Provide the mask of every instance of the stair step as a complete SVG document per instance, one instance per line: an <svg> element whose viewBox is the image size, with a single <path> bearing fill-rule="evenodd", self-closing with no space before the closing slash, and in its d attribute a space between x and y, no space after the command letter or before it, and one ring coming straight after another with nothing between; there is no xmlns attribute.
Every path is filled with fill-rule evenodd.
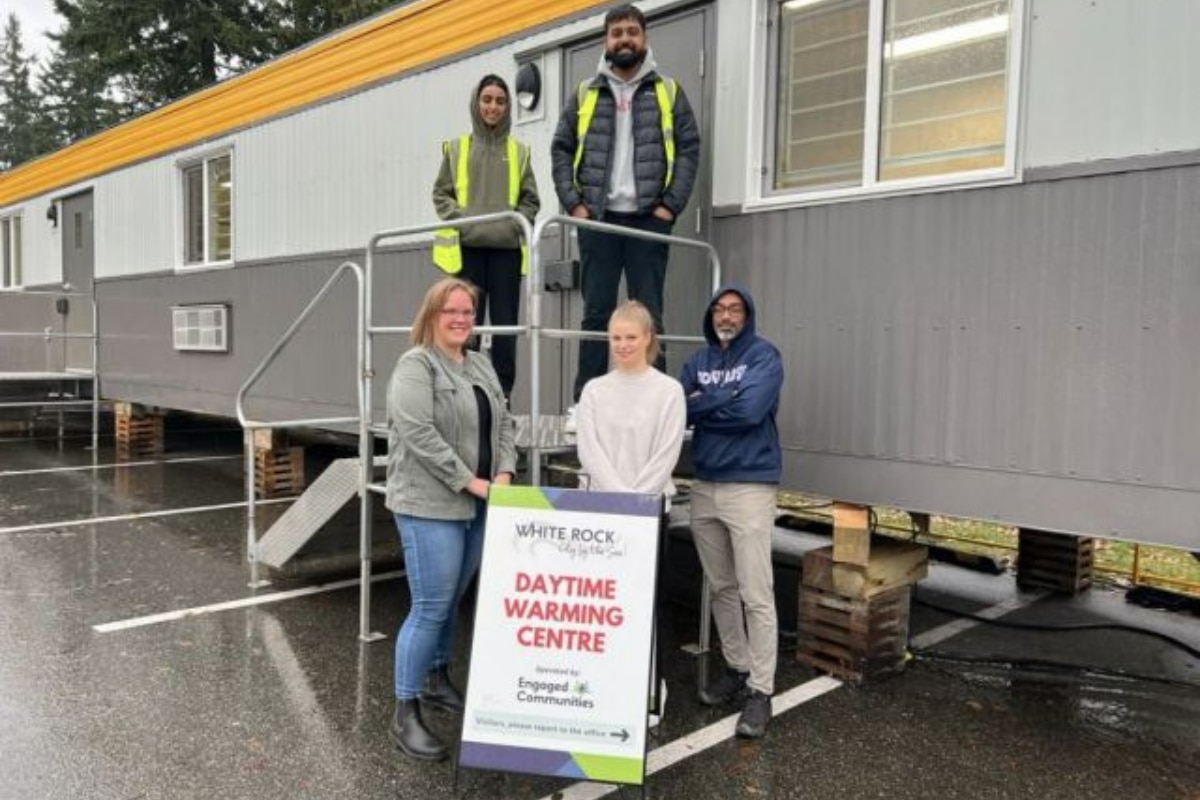
<svg viewBox="0 0 1200 800"><path fill-rule="evenodd" d="M358 458L336 459L305 491L271 527L257 544L257 560L277 569L290 559L357 493L360 467ZM377 456L372 460L375 467L386 466L387 456Z"/></svg>

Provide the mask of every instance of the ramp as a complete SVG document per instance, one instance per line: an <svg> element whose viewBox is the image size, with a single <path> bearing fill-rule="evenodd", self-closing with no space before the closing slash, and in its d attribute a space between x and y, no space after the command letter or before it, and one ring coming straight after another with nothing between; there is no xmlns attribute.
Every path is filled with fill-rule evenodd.
<svg viewBox="0 0 1200 800"><path fill-rule="evenodd" d="M283 515L275 522L258 543L257 550L258 561L278 569L290 559L357 493L359 476L359 458L344 458L335 460ZM386 456L376 456L373 460L373 467L386 466Z"/></svg>

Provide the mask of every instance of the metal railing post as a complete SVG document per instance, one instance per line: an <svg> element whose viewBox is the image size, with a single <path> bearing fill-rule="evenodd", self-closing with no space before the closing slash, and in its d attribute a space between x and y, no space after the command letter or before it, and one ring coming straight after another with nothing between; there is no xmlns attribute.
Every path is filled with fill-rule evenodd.
<svg viewBox="0 0 1200 800"><path fill-rule="evenodd" d="M92 306L92 341L91 345L92 379L92 446L93 458L95 459L98 449L99 405L100 400L99 383L99 362L98 358L99 350L98 346L99 338L98 304L95 294L95 285L93 281L93 287L90 299Z"/></svg>
<svg viewBox="0 0 1200 800"><path fill-rule="evenodd" d="M370 620L373 537L373 519L370 487L374 473L374 436L372 432L373 404L373 350L370 330L373 319L372 304L373 247L369 245L365 257L365 276L358 300L358 353L360 425L359 432L360 561L360 613L359 638L361 642L370 642L385 638L382 633L372 632Z"/></svg>
<svg viewBox="0 0 1200 800"><path fill-rule="evenodd" d="M254 437L256 428L244 428L245 475L247 498L247 556L250 567L250 576L249 587L256 589L270 583L259 579L259 564L257 556L257 540L256 519L257 515L256 478L256 457Z"/></svg>

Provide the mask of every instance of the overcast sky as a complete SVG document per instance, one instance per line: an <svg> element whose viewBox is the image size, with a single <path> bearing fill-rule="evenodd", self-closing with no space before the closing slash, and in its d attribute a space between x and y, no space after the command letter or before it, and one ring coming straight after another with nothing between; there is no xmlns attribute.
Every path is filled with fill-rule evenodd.
<svg viewBox="0 0 1200 800"><path fill-rule="evenodd" d="M45 35L47 31L57 31L62 23L62 18L55 14L51 0L0 0L0 20L7 20L8 14L15 11L21 23L23 42L28 53L37 57L40 63L44 63L50 44Z"/></svg>

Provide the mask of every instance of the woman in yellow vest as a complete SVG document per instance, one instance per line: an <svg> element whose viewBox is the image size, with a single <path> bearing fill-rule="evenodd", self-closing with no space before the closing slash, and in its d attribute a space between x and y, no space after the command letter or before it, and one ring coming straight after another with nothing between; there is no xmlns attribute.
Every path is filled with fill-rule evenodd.
<svg viewBox="0 0 1200 800"><path fill-rule="evenodd" d="M533 222L540 205L528 147L510 136L511 112L509 88L502 78L491 74L484 76L471 95L470 111L473 125L472 133L444 143L442 164L433 189L434 208L441 219L452 219L514 209ZM527 251L518 224L503 220L463 228L441 230L436 233L433 256L436 266L474 284L479 290L475 324L482 325L487 315L494 326L518 325L521 276L527 272ZM506 397L511 395L516 373L516 344L514 336L493 336L492 361Z"/></svg>

